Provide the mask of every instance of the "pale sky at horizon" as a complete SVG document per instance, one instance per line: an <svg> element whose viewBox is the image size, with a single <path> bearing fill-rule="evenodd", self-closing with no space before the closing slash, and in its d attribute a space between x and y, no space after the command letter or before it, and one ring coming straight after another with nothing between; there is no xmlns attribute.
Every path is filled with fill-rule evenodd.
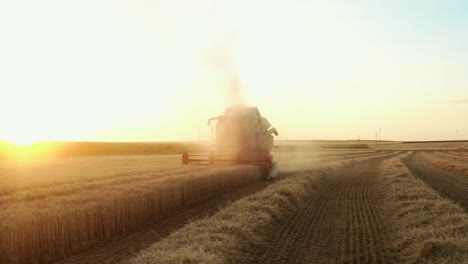
<svg viewBox="0 0 468 264"><path fill-rule="evenodd" d="M382 127L384 140L454 140L458 128L460 140L468 138L468 1L223 1L140 0L28 1L0 1L0 139L20 143L47 140L124 141L170 141L207 140L211 131L206 125L206 119L222 113L225 106L235 101L229 83L238 82L243 103L258 106L260 110L280 132L280 139L373 139L377 130Z"/></svg>

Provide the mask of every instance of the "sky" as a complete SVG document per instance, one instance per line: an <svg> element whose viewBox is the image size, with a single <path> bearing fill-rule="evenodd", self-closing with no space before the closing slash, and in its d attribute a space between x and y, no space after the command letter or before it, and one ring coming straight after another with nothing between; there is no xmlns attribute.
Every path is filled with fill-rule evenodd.
<svg viewBox="0 0 468 264"><path fill-rule="evenodd" d="M206 140L210 139L210 128L206 126L206 119L221 114L226 106L240 103L257 107L281 133L278 139L374 139L376 130L382 129L382 138L390 140L454 140L468 138L468 28L468 1L299 1L153 0L93 0L71 1L55 0L33 1L19 0L15 1L0 1L0 139L21 144L47 140L110 141L171 141Z"/></svg>

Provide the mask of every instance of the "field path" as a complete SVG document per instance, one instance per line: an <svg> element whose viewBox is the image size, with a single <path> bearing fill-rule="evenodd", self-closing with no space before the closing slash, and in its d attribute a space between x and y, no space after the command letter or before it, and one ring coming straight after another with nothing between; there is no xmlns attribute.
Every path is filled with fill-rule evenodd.
<svg viewBox="0 0 468 264"><path fill-rule="evenodd" d="M238 189L232 190L227 193L196 205L184 211L179 214L156 225L151 226L123 237L120 237L111 241L107 241L97 246L90 250L58 262L62 264L81 264L116 263L132 255L158 241L166 236L172 231L197 218L204 217L213 214L220 208L230 201L233 201L266 188L272 181L261 181Z"/></svg>
<svg viewBox="0 0 468 264"><path fill-rule="evenodd" d="M255 263L392 263L390 252L385 249L389 241L389 235L386 230L383 217L384 209L381 200L384 195L378 181L379 167L382 160L379 159L341 168L332 175L319 191L311 196L304 208L281 224L267 243L265 247L260 249Z"/></svg>
<svg viewBox="0 0 468 264"><path fill-rule="evenodd" d="M459 204L463 208L468 212L468 178L458 175L449 172L429 165L421 155L420 153L416 153L408 158L405 162L405 164L413 174L421 179L431 186L435 190L439 192L443 196Z"/></svg>

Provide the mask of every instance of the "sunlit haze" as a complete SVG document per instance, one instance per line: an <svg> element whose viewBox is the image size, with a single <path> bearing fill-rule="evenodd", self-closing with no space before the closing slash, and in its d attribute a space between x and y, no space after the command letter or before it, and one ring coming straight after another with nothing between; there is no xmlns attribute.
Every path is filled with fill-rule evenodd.
<svg viewBox="0 0 468 264"><path fill-rule="evenodd" d="M464 1L152 1L136 0L104 1L45 1L0 1L0 140L23 144L46 140L111 141L171 141L208 140L210 131L206 124L207 118L221 114L226 106L239 103L258 106L261 112L280 132L280 139L374 139L376 130L382 128L382 138L392 140L449 140L458 139L468 139L468 15L468 2Z"/></svg>

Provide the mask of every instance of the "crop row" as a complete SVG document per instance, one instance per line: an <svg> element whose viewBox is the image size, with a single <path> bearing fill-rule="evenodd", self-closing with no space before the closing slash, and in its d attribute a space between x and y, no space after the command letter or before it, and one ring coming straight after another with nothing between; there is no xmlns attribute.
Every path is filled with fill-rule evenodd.
<svg viewBox="0 0 468 264"><path fill-rule="evenodd" d="M407 155L388 160L382 165L382 174L384 183L389 189L388 194L388 218L394 223L390 228L395 236L394 241L389 247L399 256L401 263L466 263L468 259L468 216L460 206L442 197L427 184L413 175L402 162Z"/></svg>
<svg viewBox="0 0 468 264"><path fill-rule="evenodd" d="M427 162L431 165L435 167L449 171L460 175L467 176L468 176L468 165L464 165L462 162L458 162L455 160L449 160L445 159L437 158L434 156L427 153L423 153L423 155ZM450 156L447 157L451 158ZM440 155L439 152L438 155Z"/></svg>
<svg viewBox="0 0 468 264"><path fill-rule="evenodd" d="M87 193L85 191L76 193L72 197L80 198L79 202L73 202L65 196L55 200L53 195L44 194L45 200L38 200L15 202L2 201L2 205L0 231L0 263L49 263L89 247L98 241L105 240L131 231L152 223L156 223L198 202L219 194L231 188L235 188L260 179L262 174L262 168L254 166L229 166L229 169L202 174L186 175L172 175L171 180L159 181L133 182L129 179L127 188L108 191L97 189L93 192ZM49 200L54 205L48 204Z"/></svg>

